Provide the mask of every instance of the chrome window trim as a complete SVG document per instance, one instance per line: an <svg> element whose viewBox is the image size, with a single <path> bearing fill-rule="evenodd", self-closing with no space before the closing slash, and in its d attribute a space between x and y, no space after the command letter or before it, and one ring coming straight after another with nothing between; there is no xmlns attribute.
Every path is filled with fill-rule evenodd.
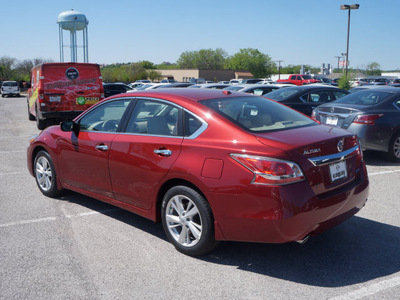
<svg viewBox="0 0 400 300"><path fill-rule="evenodd" d="M319 157L309 158L307 159L315 166L319 166L334 163L343 160L347 159L357 154L357 152L361 150L358 145L342 152L337 153Z"/></svg>

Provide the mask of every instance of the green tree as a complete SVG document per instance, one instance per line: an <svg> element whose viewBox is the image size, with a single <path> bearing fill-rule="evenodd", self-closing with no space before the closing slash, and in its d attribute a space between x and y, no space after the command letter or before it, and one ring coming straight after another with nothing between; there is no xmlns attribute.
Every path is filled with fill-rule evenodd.
<svg viewBox="0 0 400 300"><path fill-rule="evenodd" d="M354 79L354 75L351 75L351 74L346 77L346 76L344 73L340 78L338 82L338 88L346 90L348 90L352 88L351 84L351 80Z"/></svg>
<svg viewBox="0 0 400 300"><path fill-rule="evenodd" d="M198 51L186 51L181 54L177 62L179 68L184 69L198 69L215 70L224 69L228 55L223 49L218 48L214 50L212 49L202 49Z"/></svg>
<svg viewBox="0 0 400 300"><path fill-rule="evenodd" d="M140 65L141 64L143 68L148 69L156 69L156 67L152 62L148 61L140 61Z"/></svg>
<svg viewBox="0 0 400 300"><path fill-rule="evenodd" d="M366 75L376 76L380 76L382 72L380 69L380 64L376 62L372 62L368 64L366 68Z"/></svg>
<svg viewBox="0 0 400 300"><path fill-rule="evenodd" d="M258 49L247 48L245 49L240 49L240 51L229 58L228 65L229 69L248 70L254 77L261 78L269 76L275 72L276 65L272 61L270 57L266 54L261 53Z"/></svg>

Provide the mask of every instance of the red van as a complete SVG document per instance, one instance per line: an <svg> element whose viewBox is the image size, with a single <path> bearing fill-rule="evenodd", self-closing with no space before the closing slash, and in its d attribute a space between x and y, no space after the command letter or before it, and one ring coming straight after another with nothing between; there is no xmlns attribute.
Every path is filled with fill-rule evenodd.
<svg viewBox="0 0 400 300"><path fill-rule="evenodd" d="M104 93L99 65L88 63L44 63L33 68L31 76L31 87L28 91L27 99L29 120L36 120L38 129L42 130L52 121L72 119L92 105L104 98Z"/></svg>

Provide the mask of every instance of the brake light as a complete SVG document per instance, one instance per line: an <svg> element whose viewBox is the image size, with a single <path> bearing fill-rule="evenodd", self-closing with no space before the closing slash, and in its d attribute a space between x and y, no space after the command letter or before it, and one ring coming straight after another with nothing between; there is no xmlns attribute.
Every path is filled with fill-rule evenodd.
<svg viewBox="0 0 400 300"><path fill-rule="evenodd" d="M38 94L39 102L42 103L44 102L44 91L43 89L39 89L38 92Z"/></svg>
<svg viewBox="0 0 400 300"><path fill-rule="evenodd" d="M297 164L293 162L266 157L260 156L256 156L240 154L231 154L231 156L234 160L253 172L254 176L253 183L258 184L277 185L281 185L298 182L304 180L305 177L301 169Z"/></svg>
<svg viewBox="0 0 400 300"><path fill-rule="evenodd" d="M353 123L360 124L366 124L371 125L375 124L375 121L384 115L382 114L370 114L366 115L359 115L354 119Z"/></svg>

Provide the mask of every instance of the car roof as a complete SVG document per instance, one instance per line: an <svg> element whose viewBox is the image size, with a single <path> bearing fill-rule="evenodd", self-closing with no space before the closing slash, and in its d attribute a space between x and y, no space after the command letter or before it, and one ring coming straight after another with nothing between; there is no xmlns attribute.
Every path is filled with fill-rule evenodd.
<svg viewBox="0 0 400 300"><path fill-rule="evenodd" d="M113 96L113 98L120 97L132 97L133 95L136 97L148 97L161 98L167 100L175 100L182 99L191 100L197 102L203 100L213 99L218 98L239 97L243 97L243 93L238 93L216 89L196 89L174 88L165 88L167 89L159 88L161 89L144 90L140 90L128 93ZM251 94L247 94L248 97L256 96Z"/></svg>

